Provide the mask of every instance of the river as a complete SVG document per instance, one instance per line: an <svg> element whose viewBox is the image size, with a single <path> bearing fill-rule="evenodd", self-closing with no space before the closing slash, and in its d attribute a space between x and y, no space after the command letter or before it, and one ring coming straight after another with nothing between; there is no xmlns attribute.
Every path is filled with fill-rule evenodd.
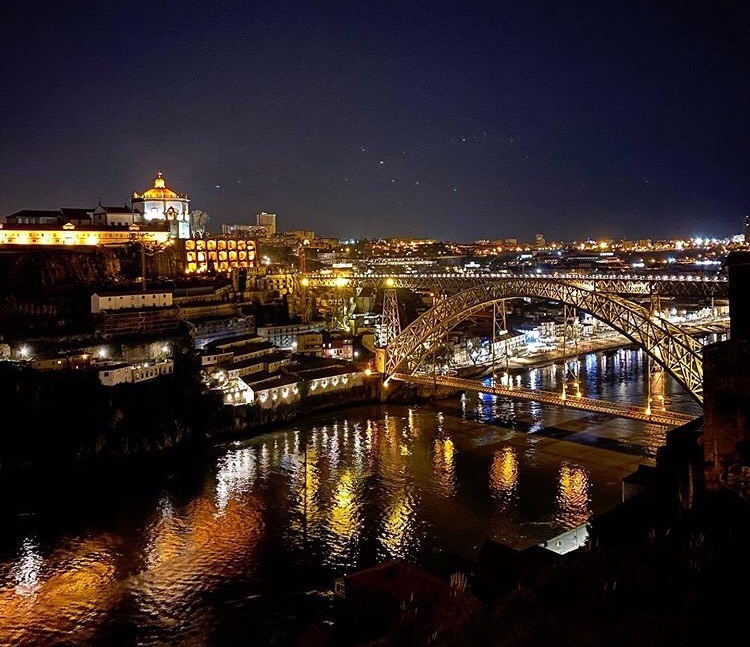
<svg viewBox="0 0 750 647"><path fill-rule="evenodd" d="M32 476L2 484L0 547L0 644L250 644L285 643L312 620L328 616L334 577L389 559L407 559L444 572L468 570L487 537L519 547L544 541L619 503L622 479L642 462L652 462L665 430L638 422L527 403L512 403L483 395L470 395L425 406L360 406L313 417L254 438L217 445L208 455L184 456L102 473L77 471L48 477ZM644 391L642 353L631 349L584 356L578 368L585 394L636 402ZM553 389L562 370L547 366L520 375L521 383ZM698 411L689 398L670 380L666 382L667 400L675 410Z"/></svg>

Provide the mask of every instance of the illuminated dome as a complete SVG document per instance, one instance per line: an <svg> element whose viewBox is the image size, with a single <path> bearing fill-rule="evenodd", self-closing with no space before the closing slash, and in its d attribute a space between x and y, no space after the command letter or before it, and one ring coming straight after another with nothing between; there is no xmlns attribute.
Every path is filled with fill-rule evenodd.
<svg viewBox="0 0 750 647"><path fill-rule="evenodd" d="M178 199L185 196L181 196L165 186L165 182L161 172L158 172L154 182L154 186L144 192L139 197L136 193L134 197L138 197L145 200L163 200Z"/></svg>
<svg viewBox="0 0 750 647"><path fill-rule="evenodd" d="M187 194L179 194L166 186L162 173L158 171L153 187L148 189L141 194L134 193L132 200L133 212L138 214L138 221L143 222L151 226L169 227L172 238L189 238L189 199Z"/></svg>

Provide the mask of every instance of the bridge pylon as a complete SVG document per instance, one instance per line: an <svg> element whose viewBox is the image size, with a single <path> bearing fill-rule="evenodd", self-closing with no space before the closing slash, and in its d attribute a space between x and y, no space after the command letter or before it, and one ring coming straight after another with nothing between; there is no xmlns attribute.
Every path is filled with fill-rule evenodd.
<svg viewBox="0 0 750 647"><path fill-rule="evenodd" d="M386 347L390 341L398 336L401 332L398 298L396 289L384 289L384 295L381 325L380 346Z"/></svg>
<svg viewBox="0 0 750 647"><path fill-rule="evenodd" d="M569 387L572 392L571 395L580 399L581 395L579 373L579 353L578 349L579 331L579 324L576 307L564 304L563 311L562 361L562 400L567 399ZM573 355L572 360L569 358L568 348L572 344Z"/></svg>
<svg viewBox="0 0 750 647"><path fill-rule="evenodd" d="M647 412L649 413L660 411L666 411L665 387L666 375L663 369L646 354L648 367L647 368Z"/></svg>
<svg viewBox="0 0 750 647"><path fill-rule="evenodd" d="M507 321L506 300L502 300L498 309L498 302L493 302L492 307L492 329L491 346L492 368L492 380L495 385L497 378L497 354L498 338L503 338L503 350L502 357L504 361L504 371L502 377L502 383L510 387L512 384L510 377Z"/></svg>
<svg viewBox="0 0 750 647"><path fill-rule="evenodd" d="M331 330L344 330L346 331L350 329L350 317L353 310L353 303L354 299L350 297L348 293L342 289L337 289L333 294L332 301L332 305L330 313L330 321L329 325Z"/></svg>
<svg viewBox="0 0 750 647"><path fill-rule="evenodd" d="M647 396L646 413L650 416L653 412L662 411L666 411L665 390L665 373L662 367L654 361L650 355L645 354L647 365L646 369L647 391ZM649 308L651 317L661 317L661 302L658 290L652 288L650 296L650 306Z"/></svg>

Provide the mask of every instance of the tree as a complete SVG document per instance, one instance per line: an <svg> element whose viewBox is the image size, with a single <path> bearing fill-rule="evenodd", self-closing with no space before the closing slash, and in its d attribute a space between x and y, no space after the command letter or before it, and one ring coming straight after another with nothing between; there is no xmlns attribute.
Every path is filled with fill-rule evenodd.
<svg viewBox="0 0 750 647"><path fill-rule="evenodd" d="M208 221L209 221L209 217L207 213L201 210L193 210L190 214L190 232L192 237L201 237L205 235Z"/></svg>

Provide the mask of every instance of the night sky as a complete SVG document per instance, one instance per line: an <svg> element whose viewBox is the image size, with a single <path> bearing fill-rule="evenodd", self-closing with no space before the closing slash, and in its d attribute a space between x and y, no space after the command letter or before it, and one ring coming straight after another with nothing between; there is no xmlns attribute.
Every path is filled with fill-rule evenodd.
<svg viewBox="0 0 750 647"><path fill-rule="evenodd" d="M22 209L124 203L133 192L148 189L157 170L163 171L170 187L190 194L192 207L209 212L214 231L223 222L253 222L257 210L277 212L281 229L304 228L339 237L409 235L464 240L517 236L526 239L541 231L549 240L599 236L636 238L738 233L750 206L750 4L737 2L469 2L207 2L203 0L131 2L6 2L0 20L0 216Z"/></svg>

